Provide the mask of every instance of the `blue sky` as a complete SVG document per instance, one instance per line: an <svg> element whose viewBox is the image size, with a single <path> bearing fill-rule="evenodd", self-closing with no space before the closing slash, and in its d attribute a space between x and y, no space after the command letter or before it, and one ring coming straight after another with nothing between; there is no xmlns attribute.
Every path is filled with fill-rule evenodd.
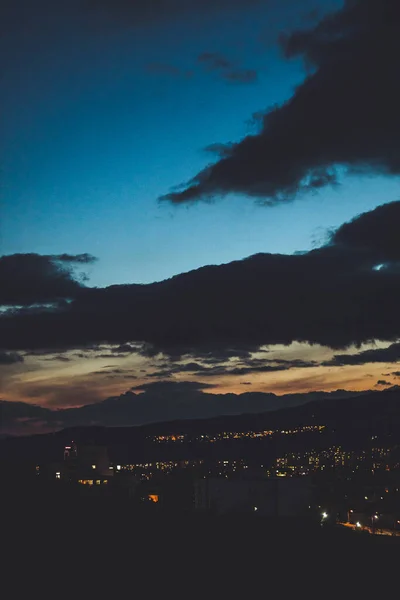
<svg viewBox="0 0 400 600"><path fill-rule="evenodd" d="M301 63L282 59L276 41L280 31L305 22L314 6L323 12L342 3L334 1L312 0L301 5L291 0L271 3L272 7L220 14L133 27L119 23L107 29L90 27L73 16L48 19L51 26L34 28L3 38L3 47L9 55L3 79L6 120L2 125L3 159L1 254L36 252L46 254L89 252L100 259L90 270L90 285L99 286L131 282L151 282L210 263L223 263L259 252L291 253L310 248L325 238L327 231L359 213L396 198L399 182L376 177L345 180L339 188L325 190L289 204L271 208L261 207L247 199L231 196L218 203L179 207L159 203L157 198L178 184L187 181L214 158L203 149L213 143L235 141L256 129L250 122L253 113L285 100L305 76ZM202 69L196 58L203 52L220 53L243 68L256 69L259 81L247 85L227 83L216 74ZM163 66L173 67L178 73L161 73Z"/></svg>
<svg viewBox="0 0 400 600"><path fill-rule="evenodd" d="M222 263L258 252L290 253L309 248L325 237L327 229L395 197L398 183L381 179L346 180L339 189L326 190L288 205L271 208L260 207L244 198L230 197L220 202L178 208L158 203L157 198L187 180L214 158L203 149L212 143L235 141L256 128L249 122L253 113L285 100L305 75L299 62L283 60L275 42L280 30L302 21L314 5L324 9L341 3L314 1L300 7L291 1L270 13L260 9L199 20L181 20L133 28L120 25L105 32L101 28L90 31L75 19L60 21L39 36L33 27L31 34L2 41L14 50L3 78L7 120L1 127L4 144L1 252L5 254L32 252L47 254L90 252L100 259L90 270L91 285L102 286L114 283L151 282L210 263ZM196 58L203 52L221 53L244 68L257 69L259 81L246 85L228 83L200 67ZM180 71L176 74L160 73L154 65L169 65Z"/></svg>

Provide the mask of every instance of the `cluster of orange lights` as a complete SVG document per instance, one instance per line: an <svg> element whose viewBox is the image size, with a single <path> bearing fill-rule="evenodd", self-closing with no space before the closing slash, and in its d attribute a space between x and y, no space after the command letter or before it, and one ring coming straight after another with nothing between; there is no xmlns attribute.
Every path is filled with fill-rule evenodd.
<svg viewBox="0 0 400 600"><path fill-rule="evenodd" d="M306 425L287 430L271 430L257 431L235 432L222 432L215 435L204 434L195 436L192 438L187 434L181 434L161 435L152 437L152 440L156 442L193 442L214 442L222 440L233 439L256 438L261 438L279 434L282 435L293 435L306 432L321 432L325 429L325 425Z"/></svg>
<svg viewBox="0 0 400 600"><path fill-rule="evenodd" d="M90 485L88 486L107 484L108 482L108 480L102 480L96 479L98 480L88 479L81 479L77 482L83 485Z"/></svg>

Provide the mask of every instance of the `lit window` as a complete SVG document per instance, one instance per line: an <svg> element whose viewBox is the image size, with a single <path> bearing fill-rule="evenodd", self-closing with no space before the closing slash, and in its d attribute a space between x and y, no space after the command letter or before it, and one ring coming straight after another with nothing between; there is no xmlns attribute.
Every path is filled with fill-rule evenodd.
<svg viewBox="0 0 400 600"><path fill-rule="evenodd" d="M159 502L159 496L156 494L149 494L148 497L148 499L152 502L156 503Z"/></svg>

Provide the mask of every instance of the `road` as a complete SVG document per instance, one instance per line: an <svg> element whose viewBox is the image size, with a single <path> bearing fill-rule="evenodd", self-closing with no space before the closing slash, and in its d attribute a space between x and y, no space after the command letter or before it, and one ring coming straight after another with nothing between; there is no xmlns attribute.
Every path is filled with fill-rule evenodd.
<svg viewBox="0 0 400 600"><path fill-rule="evenodd" d="M375 527L375 529L369 526L362 525L359 528L356 524L348 522L338 522L339 525L350 528L357 531L367 531L371 534L379 535L394 536L400 537L400 531L398 531L387 529L383 529Z"/></svg>

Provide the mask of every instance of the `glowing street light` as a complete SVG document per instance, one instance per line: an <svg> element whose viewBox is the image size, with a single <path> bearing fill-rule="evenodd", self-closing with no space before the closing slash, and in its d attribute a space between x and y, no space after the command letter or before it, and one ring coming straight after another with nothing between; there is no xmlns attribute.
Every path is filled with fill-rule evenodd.
<svg viewBox="0 0 400 600"><path fill-rule="evenodd" d="M326 519L328 516L329 515L325 512L323 512L322 515L322 519Z"/></svg>
<svg viewBox="0 0 400 600"><path fill-rule="evenodd" d="M351 520L351 516L353 513L354 512L353 509L349 509L347 512L347 521L350 522Z"/></svg>
<svg viewBox="0 0 400 600"><path fill-rule="evenodd" d="M378 515L374 514L376 515L372 515L372 519L371 517L372 523L372 532L374 535L375 531L375 521L379 519Z"/></svg>

